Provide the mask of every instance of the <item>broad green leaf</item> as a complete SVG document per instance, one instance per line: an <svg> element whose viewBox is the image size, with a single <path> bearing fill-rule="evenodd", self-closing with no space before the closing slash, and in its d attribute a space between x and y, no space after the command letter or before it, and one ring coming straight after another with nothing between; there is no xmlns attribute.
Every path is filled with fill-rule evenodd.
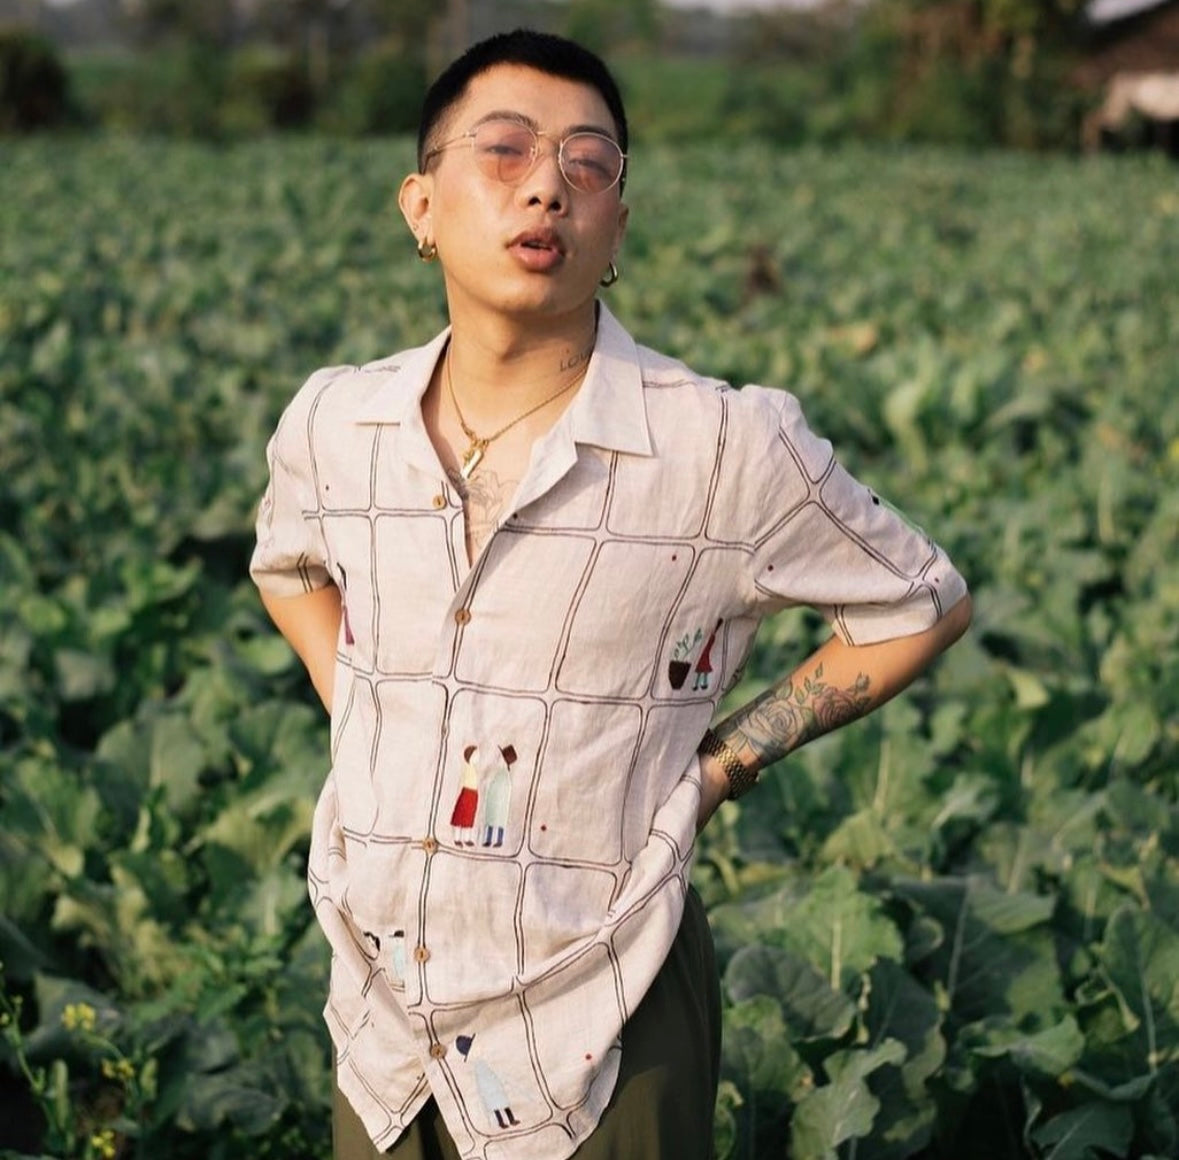
<svg viewBox="0 0 1179 1160"><path fill-rule="evenodd" d="M1116 1102L1134 1102L1146 1095L1157 1079L1155 1073L1144 1074L1126 1083L1112 1087L1080 1068L1074 1068L1071 1073L1073 1081L1078 1085L1107 1101Z"/></svg>
<svg viewBox="0 0 1179 1160"><path fill-rule="evenodd" d="M1105 794L1063 790L1048 778L1034 789L1029 808L1029 824L1021 825L1006 821L991 827L980 837L980 848L1005 890L1012 892L1024 891L1033 884L1037 869L1055 875L1067 874L1076 857L1091 855L1096 840L1105 803Z"/></svg>
<svg viewBox="0 0 1179 1160"><path fill-rule="evenodd" d="M98 794L78 769L66 769L51 758L26 758L16 764L12 798L5 804L5 825L34 851L44 857L66 878L75 878L83 872L86 851L98 845L101 804Z"/></svg>
<svg viewBox="0 0 1179 1160"><path fill-rule="evenodd" d="M904 968L888 960L882 960L871 969L863 1022L872 1046L891 1039L903 1044L906 1056L900 1065L883 1065L871 1075L868 1087L881 1104L869 1135L849 1148L852 1155L881 1160L902 1160L929 1144L937 1115L937 1103L927 1085L943 1064L946 1044L942 1034L942 1016L935 1000Z"/></svg>
<svg viewBox="0 0 1179 1160"><path fill-rule="evenodd" d="M923 971L937 981L950 1008L967 1023L998 1013L1045 1016L1064 1008L1064 997L1052 943L1041 929L1053 910L1053 900L1030 894L1006 895L979 877L921 882L897 879L892 889L933 916L945 932L945 940L924 962Z"/></svg>
<svg viewBox="0 0 1179 1160"><path fill-rule="evenodd" d="M1110 785L1105 796L1106 807L1117 824L1149 841L1165 834L1174 835L1179 829L1179 803L1168 800L1159 793L1125 780L1114 780Z"/></svg>
<svg viewBox="0 0 1179 1160"><path fill-rule="evenodd" d="M897 851L892 839L885 829L878 814L873 809L866 809L849 816L829 835L823 845L820 856L824 862L838 862L859 869L870 868L883 859L893 857Z"/></svg>
<svg viewBox="0 0 1179 1160"><path fill-rule="evenodd" d="M253 669L267 677L277 676L290 670L294 665L296 658L289 644L281 637L275 634L255 637L238 645L237 650L239 654Z"/></svg>
<svg viewBox="0 0 1179 1160"><path fill-rule="evenodd" d="M240 902L240 914L248 924L250 930L262 936L279 937L290 927L293 917L307 906L307 888L304 874L297 872L291 865L283 864L267 871L249 886Z"/></svg>
<svg viewBox="0 0 1179 1160"><path fill-rule="evenodd" d="M149 784L162 787L168 807L176 814L183 816L193 810L201 793L200 777L207 767L207 756L201 740L185 718L174 714L166 714L156 718L152 724L150 735Z"/></svg>
<svg viewBox="0 0 1179 1160"><path fill-rule="evenodd" d="M811 1071L791 1045L791 1028L783 1021L782 1006L771 996L759 995L735 1003L724 1010L724 1032L722 1042L722 1072L735 1081L747 1100L762 1095L776 1098L780 1108L784 1102L796 1102L812 1085Z"/></svg>
<svg viewBox="0 0 1179 1160"><path fill-rule="evenodd" d="M832 988L829 982L808 963L791 952L778 947L756 945L745 948L734 955L724 975L725 990L735 1003L767 995L779 1003L792 1033L801 1039L837 1038L845 1034L852 1022L855 1012L854 1004L845 994Z"/></svg>
<svg viewBox="0 0 1179 1160"><path fill-rule="evenodd" d="M998 804L997 788L993 780L984 774L958 774L951 786L941 797L940 805L930 822L933 827L941 829L954 822L965 822L977 825L985 823L993 814Z"/></svg>
<svg viewBox="0 0 1179 1160"><path fill-rule="evenodd" d="M1009 1025L1000 1024L988 1030L986 1041L972 1046L971 1050L980 1056L994 1058L1006 1055L1020 1071L1036 1076L1059 1079L1071 1070L1080 1059L1085 1049L1085 1039L1074 1017L1068 1014L1057 1024L1035 1032L1021 1031Z"/></svg>
<svg viewBox="0 0 1179 1160"><path fill-rule="evenodd" d="M744 1101L737 1086L730 1081L722 1079L719 1084L714 1115L714 1128L713 1143L717 1160L729 1160L734 1154L738 1137L738 1117Z"/></svg>
<svg viewBox="0 0 1179 1160"><path fill-rule="evenodd" d="M1050 702L1050 694L1041 679L1034 673L1008 665L1005 673L1015 692L1016 704L1020 709L1033 710L1043 707Z"/></svg>
<svg viewBox="0 0 1179 1160"><path fill-rule="evenodd" d="M1128 904L1119 909L1110 919L1097 953L1107 979L1117 997L1125 1032L1133 1038L1134 1052L1151 1073L1179 1059L1179 933L1148 913Z"/></svg>
<svg viewBox="0 0 1179 1160"><path fill-rule="evenodd" d="M247 785L251 787L261 784L278 770L290 775L298 774L306 791L317 793L329 765L322 715L305 705L271 701L244 710L231 726L230 737L239 755Z"/></svg>
<svg viewBox="0 0 1179 1160"><path fill-rule="evenodd" d="M1141 1117L1147 1146L1158 1153L1170 1157L1179 1153L1179 1080L1173 1067L1159 1076L1159 1080L1149 1092Z"/></svg>
<svg viewBox="0 0 1179 1160"><path fill-rule="evenodd" d="M812 887L792 909L787 925L771 935L775 941L807 959L827 978L834 989L850 988L859 974L866 971L880 958L901 959L903 951L902 939L895 925L885 914L879 899L859 889L855 876L847 868L831 867L822 871L815 879Z"/></svg>
<svg viewBox="0 0 1179 1160"><path fill-rule="evenodd" d="M75 932L82 943L96 951L125 992L138 998L151 989L170 982L188 966L185 946L152 914L149 900L141 885L130 872L117 865L112 865L110 884L80 880L57 898L51 922L56 932Z"/></svg>
<svg viewBox="0 0 1179 1160"><path fill-rule="evenodd" d="M1090 1102L1056 1116L1032 1133L1032 1137L1041 1148L1040 1160L1098 1160L1107 1154L1122 1158L1127 1156L1134 1129L1133 1118L1130 1112L1124 1105Z"/></svg>
<svg viewBox="0 0 1179 1160"><path fill-rule="evenodd" d="M897 1041L906 1049L905 1061L901 1068L905 1089L911 1097L923 1096L926 1083L936 1072L945 1056L945 1044L941 1033L942 1015L933 996L899 965L883 959L870 971L866 1011L863 1017L864 1026L873 1045L888 1039Z"/></svg>
<svg viewBox="0 0 1179 1160"><path fill-rule="evenodd" d="M240 1060L240 1051L236 1036L226 1022L210 1019L189 1035L186 1041L186 1063L197 1073L211 1073L223 1071Z"/></svg>
<svg viewBox="0 0 1179 1160"><path fill-rule="evenodd" d="M898 1065L905 1057L904 1047L894 1040L887 1039L871 1050L838 1051L827 1057L824 1066L830 1080L828 1084L816 1088L798 1104L791 1121L791 1156L796 1160L836 1160L838 1146L851 1139L868 1135L880 1106L865 1081L875 1070L887 1064Z"/></svg>
<svg viewBox="0 0 1179 1160"><path fill-rule="evenodd" d="M239 793L198 834L199 842L216 844L234 852L259 874L282 864L291 850L308 838L315 806L314 798L308 794L297 773L272 778L260 788L250 793Z"/></svg>
<svg viewBox="0 0 1179 1160"><path fill-rule="evenodd" d="M57 650L54 658L59 693L65 702L84 701L110 692L115 686L117 678L114 668L109 657L75 648L64 647Z"/></svg>
<svg viewBox="0 0 1179 1160"><path fill-rule="evenodd" d="M259 1136L278 1121L287 1101L274 1091L258 1085L260 1077L248 1068L240 1067L214 1074L194 1075L187 1086L184 1102L177 1117L177 1124L191 1131L222 1131L231 1125L249 1136Z"/></svg>

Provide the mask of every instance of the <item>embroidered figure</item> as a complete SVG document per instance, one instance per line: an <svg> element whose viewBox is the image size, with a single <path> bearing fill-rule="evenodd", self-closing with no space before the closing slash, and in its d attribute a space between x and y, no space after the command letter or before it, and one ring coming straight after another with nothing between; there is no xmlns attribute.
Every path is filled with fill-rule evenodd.
<svg viewBox="0 0 1179 1160"><path fill-rule="evenodd" d="M700 652L695 665L695 675L693 690L708 690L710 675L713 671L711 652L723 620L718 618L712 631Z"/></svg>
<svg viewBox="0 0 1179 1160"><path fill-rule="evenodd" d="M693 636L685 635L676 643L671 661L669 661L668 670L669 680L673 689L681 689L692 667L691 656L697 646L703 638L702 630L698 628Z"/></svg>
<svg viewBox="0 0 1179 1160"><path fill-rule="evenodd" d="M387 969L397 983L404 983L406 962L405 939L405 929L396 929L387 943L388 962Z"/></svg>
<svg viewBox="0 0 1179 1160"><path fill-rule="evenodd" d="M498 750L499 755L491 772L486 776L481 790L483 833L482 847L502 847L510 809L511 791L511 767L518 758L513 746L507 745Z"/></svg>
<svg viewBox="0 0 1179 1160"><path fill-rule="evenodd" d="M457 846L474 846L475 828L479 797L478 776L479 751L477 746L472 745L463 750L463 764L460 776L460 789L453 808L450 823L454 829L454 841Z"/></svg>
<svg viewBox="0 0 1179 1160"><path fill-rule="evenodd" d="M342 617L344 631L345 643L352 646L355 642L354 637L350 624L347 600L347 580L345 568L341 564L339 567Z"/></svg>
<svg viewBox="0 0 1179 1160"><path fill-rule="evenodd" d="M477 1058L473 1060L476 1083L480 1097L489 1115L494 1116L499 1129L505 1129L519 1124L510 1107L507 1094L499 1077L491 1067L481 1059ZM469 1059L475 1038L474 1034L457 1036L455 1045L465 1062L473 1062Z"/></svg>

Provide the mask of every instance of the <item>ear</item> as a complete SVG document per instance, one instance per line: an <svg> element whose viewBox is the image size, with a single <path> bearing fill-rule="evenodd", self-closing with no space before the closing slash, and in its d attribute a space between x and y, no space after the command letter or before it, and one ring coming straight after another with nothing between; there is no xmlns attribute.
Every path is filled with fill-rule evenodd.
<svg viewBox="0 0 1179 1160"><path fill-rule="evenodd" d="M611 254L611 261L616 258L621 247L626 233L629 216L629 207L624 203L620 203L614 241Z"/></svg>
<svg viewBox="0 0 1179 1160"><path fill-rule="evenodd" d="M418 243L432 244L434 240L431 214L432 180L430 176L419 173L412 173L405 178L400 188L398 196L398 204L405 220Z"/></svg>

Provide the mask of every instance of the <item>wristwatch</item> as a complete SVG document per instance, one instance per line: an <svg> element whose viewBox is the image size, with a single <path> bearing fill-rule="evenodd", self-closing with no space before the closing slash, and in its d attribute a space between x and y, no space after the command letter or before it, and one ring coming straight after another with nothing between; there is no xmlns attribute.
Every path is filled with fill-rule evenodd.
<svg viewBox="0 0 1179 1160"><path fill-rule="evenodd" d="M742 796L755 786L758 780L758 770L746 766L731 747L714 733L712 729L707 729L698 748L698 754L714 756L724 770L729 782L729 799L736 799Z"/></svg>

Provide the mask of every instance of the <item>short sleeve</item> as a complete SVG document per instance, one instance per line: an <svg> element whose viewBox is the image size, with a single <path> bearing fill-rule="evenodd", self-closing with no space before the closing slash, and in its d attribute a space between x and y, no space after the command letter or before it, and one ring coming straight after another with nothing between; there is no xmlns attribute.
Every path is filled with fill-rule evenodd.
<svg viewBox="0 0 1179 1160"><path fill-rule="evenodd" d="M315 372L287 408L267 446L269 481L258 510L256 524L256 544L250 564L250 575L260 589L276 596L296 596L326 587L331 581L319 514L310 428L318 396L335 375L331 370Z"/></svg>
<svg viewBox="0 0 1179 1160"><path fill-rule="evenodd" d="M776 439L766 461L758 467L771 475L762 485L761 494L771 498L752 556L753 582L763 613L793 605L808 605L818 610L847 644L862 645L918 633L931 627L967 593L966 583L944 552L932 539L844 469L836 460L830 443L816 436L808 427L797 399L788 393L745 389L778 396L779 420ZM785 497L784 506L774 510L773 496Z"/></svg>

